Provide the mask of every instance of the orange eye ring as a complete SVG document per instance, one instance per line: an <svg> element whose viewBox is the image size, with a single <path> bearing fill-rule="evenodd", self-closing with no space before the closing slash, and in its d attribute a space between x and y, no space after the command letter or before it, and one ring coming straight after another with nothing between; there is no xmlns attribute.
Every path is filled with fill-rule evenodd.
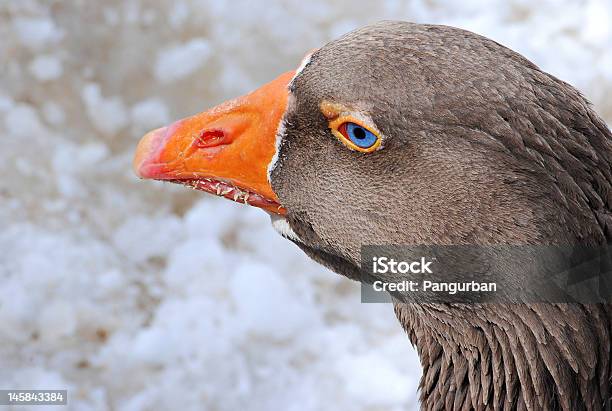
<svg viewBox="0 0 612 411"><path fill-rule="evenodd" d="M332 133L346 146L352 150L364 153L369 153L375 151L381 146L382 140L379 132L371 127L366 126L363 121L353 116L340 116L329 122L329 127Z"/></svg>

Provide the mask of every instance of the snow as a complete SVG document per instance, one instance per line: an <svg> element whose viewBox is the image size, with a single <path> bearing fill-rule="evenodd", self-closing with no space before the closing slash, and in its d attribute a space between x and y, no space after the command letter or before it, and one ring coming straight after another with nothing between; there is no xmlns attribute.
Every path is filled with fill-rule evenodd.
<svg viewBox="0 0 612 411"><path fill-rule="evenodd" d="M170 24L176 29L180 27L188 18L190 11L189 7L186 3L182 2L176 2L173 9L171 11L169 18Z"/></svg>
<svg viewBox="0 0 612 411"><path fill-rule="evenodd" d="M100 84L90 83L84 86L82 90L82 99L86 106L88 115L95 128L102 133L112 135L116 133L128 123L128 118L125 105L119 96L107 97L102 96Z"/></svg>
<svg viewBox="0 0 612 411"><path fill-rule="evenodd" d="M38 319L37 329L40 330L40 338L44 341L53 342L70 335L74 333L77 324L76 319L76 313L71 304L67 301L55 301L45 306Z"/></svg>
<svg viewBox="0 0 612 411"><path fill-rule="evenodd" d="M3 95L0 94L0 112L4 112L10 109L13 105L13 101L10 97Z"/></svg>
<svg viewBox="0 0 612 411"><path fill-rule="evenodd" d="M29 69L32 75L39 80L44 82L45 81L54 80L62 75L63 70L61 62L57 57L53 56L46 55L37 56L29 65Z"/></svg>
<svg viewBox="0 0 612 411"><path fill-rule="evenodd" d="M586 14L586 26L584 34L585 39L590 43L608 42L609 44L612 36L612 29L609 22L612 20L612 13L605 3L601 2L592 2L587 5L585 12Z"/></svg>
<svg viewBox="0 0 612 411"><path fill-rule="evenodd" d="M38 114L34 108L27 104L18 104L9 109L5 116L5 125L10 134L14 136L27 136L38 133L42 131L42 126Z"/></svg>
<svg viewBox="0 0 612 411"><path fill-rule="evenodd" d="M318 266L293 245L276 234L264 212L163 183L136 180L131 171L131 157L141 134L250 90L299 64L306 53L332 38L369 22L388 18L455 25L481 33L519 51L545 69L580 88L609 122L612 118L612 34L609 24L612 8L607 0L481 1L418 0L410 2L391 0L356 4L347 0L305 2L294 0L271 2L260 8L245 0L226 2L207 0L158 1L112 0L65 7L42 0L0 2L0 56L10 56L0 78L0 174L0 291L4 297L0 302L0 388L69 389L69 410L236 410L417 409L418 359L387 304L360 304L359 286Z"/></svg>
<svg viewBox="0 0 612 411"><path fill-rule="evenodd" d="M229 286L229 291L236 306L236 315L240 320L239 327L243 327L246 332L251 332L264 338L282 341L290 338L301 330L310 328L314 319L308 316L313 314L310 308L311 302L291 289L290 285L277 270L270 269L270 265L246 260L236 268Z"/></svg>
<svg viewBox="0 0 612 411"><path fill-rule="evenodd" d="M412 383L410 377L400 373L394 365L393 358L381 359L379 355L372 353L367 353L362 355L350 355L339 359L336 365L342 373L349 394L357 403L373 407L390 407L409 402L414 400L414 394L404 388Z"/></svg>
<svg viewBox="0 0 612 411"><path fill-rule="evenodd" d="M63 109L56 103L52 101L48 101L43 103L42 108L42 114L46 121L55 126L58 126L64 123L65 119L65 113Z"/></svg>
<svg viewBox="0 0 612 411"><path fill-rule="evenodd" d="M15 32L18 36L24 46L33 49L39 49L49 43L54 43L58 41L62 38L62 31L58 28L53 20L42 16L40 17L18 17L13 20L13 27Z"/></svg>
<svg viewBox="0 0 612 411"><path fill-rule="evenodd" d="M195 38L183 44L174 45L159 52L157 58L155 69L155 74L158 80L165 82L172 82L185 77L193 73L207 61L212 52L209 42L201 38Z"/></svg>
<svg viewBox="0 0 612 411"><path fill-rule="evenodd" d="M170 120L169 112L168 108L162 99L154 97L152 97L141 101L133 105L130 113L131 123L134 128L134 133L143 133L147 131L167 124Z"/></svg>

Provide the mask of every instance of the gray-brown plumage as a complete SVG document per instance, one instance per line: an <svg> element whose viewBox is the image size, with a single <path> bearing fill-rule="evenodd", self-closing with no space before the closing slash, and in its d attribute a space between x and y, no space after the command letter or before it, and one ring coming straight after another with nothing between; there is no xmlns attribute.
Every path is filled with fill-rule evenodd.
<svg viewBox="0 0 612 411"><path fill-rule="evenodd" d="M312 258L353 279L359 279L360 251L362 244L565 244L604 245L612 242L612 134L577 90L541 70L518 54L486 38L455 28L399 22L384 22L354 31L316 51L307 65L292 82L289 107L285 117L277 161L271 173L272 187L287 211L285 218L293 233L287 235ZM418 351L424 371L420 385L422 410L528 409L596 410L612 408L612 307L608 304L520 304L510 305L395 304L395 313ZM327 119L321 114L320 103L325 100L343 104L368 115L384 137L384 148L369 154L350 151L329 132Z"/></svg>

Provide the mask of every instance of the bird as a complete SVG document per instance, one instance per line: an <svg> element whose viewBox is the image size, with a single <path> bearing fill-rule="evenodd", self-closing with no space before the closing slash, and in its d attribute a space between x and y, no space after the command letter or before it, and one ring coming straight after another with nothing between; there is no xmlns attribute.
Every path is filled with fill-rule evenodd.
<svg viewBox="0 0 612 411"><path fill-rule="evenodd" d="M491 245L495 244L608 246L612 241L612 133L588 101L572 86L547 73L521 55L486 37L456 27L385 20L350 32L308 53L296 70L289 71L251 93L146 134L138 144L132 167L140 178L169 181L260 208L270 214L272 227L316 261L347 278L360 281L361 249L363 245L386 244ZM394 299L394 312L419 355L423 373L419 385L421 410L599 410L612 408L612 303L536 303L505 304L411 303Z"/></svg>

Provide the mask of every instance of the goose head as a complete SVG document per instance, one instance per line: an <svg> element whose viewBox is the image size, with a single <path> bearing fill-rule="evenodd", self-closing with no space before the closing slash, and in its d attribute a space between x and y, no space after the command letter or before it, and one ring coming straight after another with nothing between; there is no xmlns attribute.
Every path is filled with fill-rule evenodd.
<svg viewBox="0 0 612 411"><path fill-rule="evenodd" d="M306 55L300 66L249 94L146 135L138 146L133 168L140 177L171 181L261 208L270 214L275 229L305 251L311 258L352 279L359 279L361 246L375 244L604 244L612 240L612 138L609 130L578 91L543 71L520 55L484 37L456 28L400 22L384 22L358 29ZM492 404L531 409L551 407L571 409L578 404L602 405L610 394L610 339L612 319L610 305L566 308L553 305L487 306L416 305L396 304L396 314L419 351L424 369L421 391L424 409L458 408L483 409ZM596 348L584 350L588 340Z"/></svg>

